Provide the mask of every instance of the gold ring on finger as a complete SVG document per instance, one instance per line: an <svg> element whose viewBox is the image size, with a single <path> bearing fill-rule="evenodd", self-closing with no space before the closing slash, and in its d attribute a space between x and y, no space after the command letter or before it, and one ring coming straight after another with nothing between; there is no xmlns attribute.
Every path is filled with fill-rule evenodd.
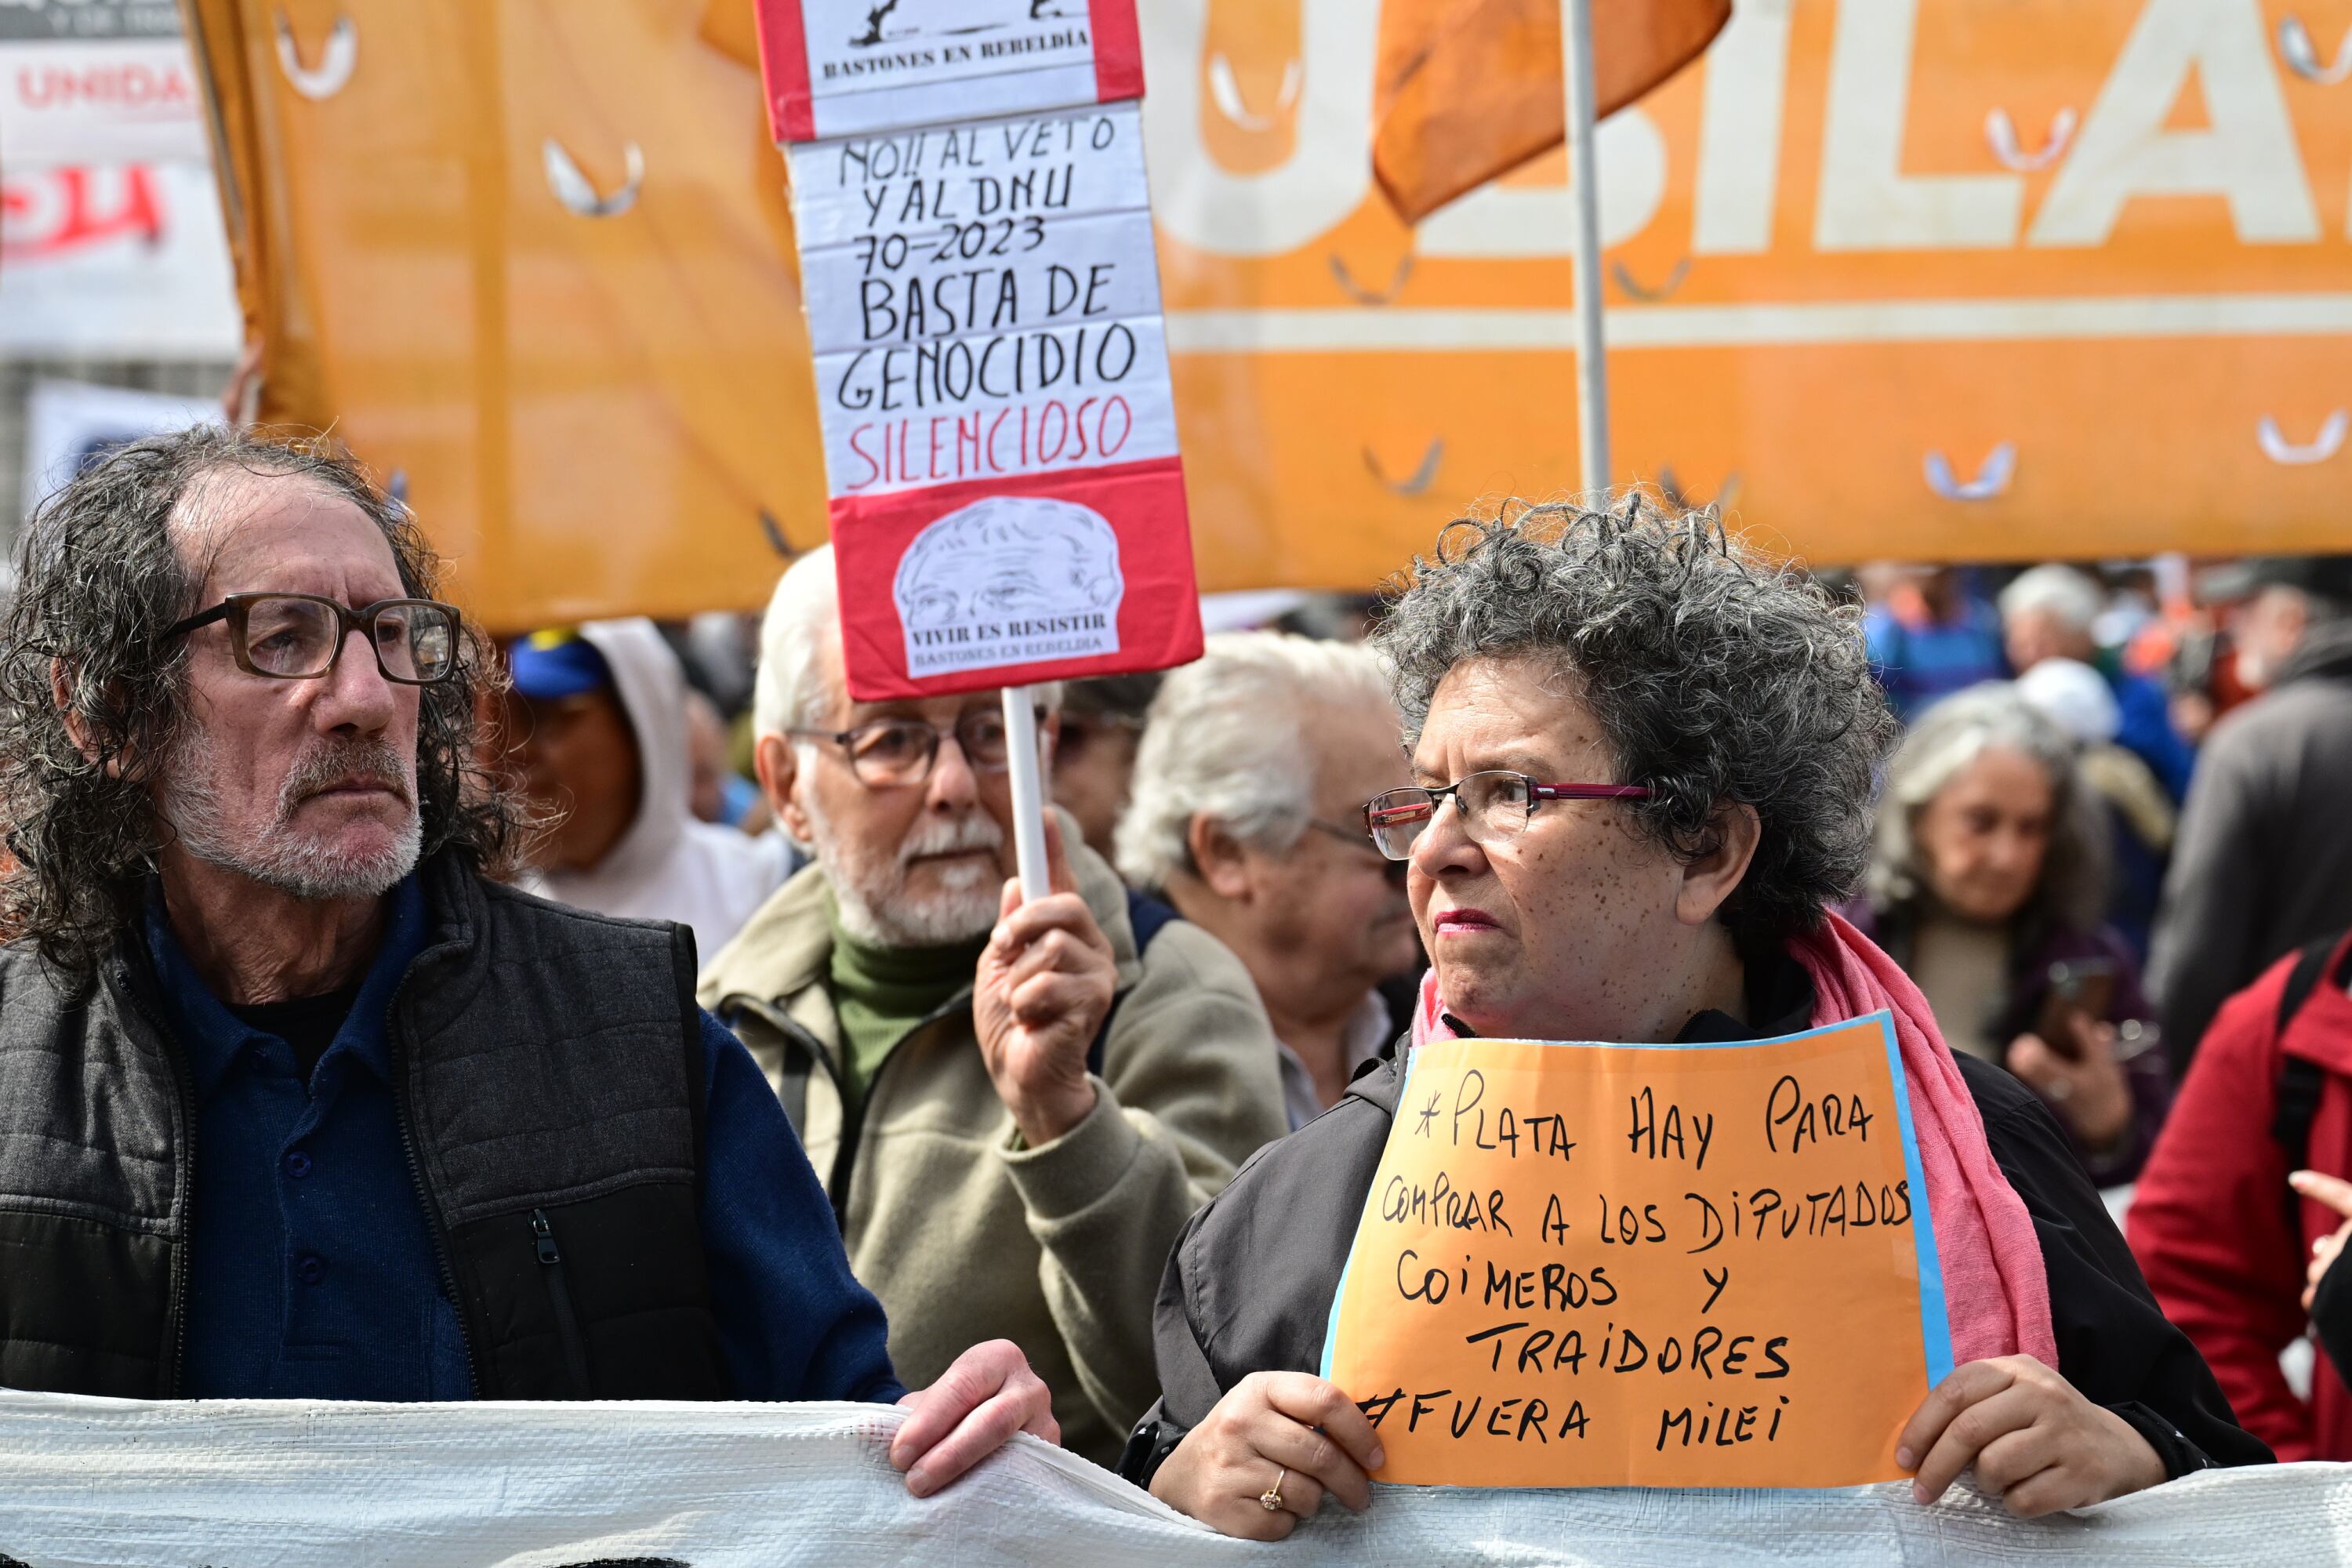
<svg viewBox="0 0 2352 1568"><path fill-rule="evenodd" d="M1281 1490L1282 1484L1286 1478L1286 1468L1279 1468L1276 1480L1258 1500L1265 1510L1269 1512L1279 1511L1285 1507Z"/></svg>

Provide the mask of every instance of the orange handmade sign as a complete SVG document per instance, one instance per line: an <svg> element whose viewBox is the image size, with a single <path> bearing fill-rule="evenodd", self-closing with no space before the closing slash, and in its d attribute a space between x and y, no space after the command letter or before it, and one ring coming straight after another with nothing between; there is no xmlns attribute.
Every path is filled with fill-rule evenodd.
<svg viewBox="0 0 2352 1568"><path fill-rule="evenodd" d="M1335 1303L1323 1372L1365 1408L1386 1447L1382 1481L1460 1486L1840 1486L1897 1479L1896 1434L1952 1360L1940 1277L1899 1056L1886 1015L1879 1014L1793 1037L1730 1046L1647 1047L1478 1040L1433 1042L1417 1048Z"/></svg>

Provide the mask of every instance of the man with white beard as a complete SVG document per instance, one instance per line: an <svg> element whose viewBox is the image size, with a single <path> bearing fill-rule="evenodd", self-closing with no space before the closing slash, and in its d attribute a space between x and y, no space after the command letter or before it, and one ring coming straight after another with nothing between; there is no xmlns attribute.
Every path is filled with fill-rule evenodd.
<svg viewBox="0 0 2352 1568"><path fill-rule="evenodd" d="M438 563L407 516L336 448L208 429L131 442L74 479L26 524L0 636L0 814L14 858L0 876L0 1385L131 1397L856 1399L909 1405L891 1454L918 1496L935 1490L1022 1429L1055 1436L1045 1389L1009 1342L974 1346L932 1387L906 1394L887 1357L882 1311L851 1275L824 1194L751 1057L692 1001L692 941L682 926L604 918L533 899L495 883L522 826L511 798L478 770L477 698L491 680L457 610L434 597Z"/></svg>
<svg viewBox="0 0 2352 1568"><path fill-rule="evenodd" d="M893 1361L913 1377L945 1366L955 1344L976 1333L1017 1342L1050 1387L1067 1447L1108 1465L1156 1390L1150 1322L1162 1265L1182 1224L1257 1147L1286 1131L1271 1030L1247 971L1213 937L1127 891L1065 816L1048 817L1053 895L1024 905L1013 879L1006 736L996 690L876 704L850 700L830 548L803 557L782 577L766 612L756 693L757 773L780 823L816 854L710 963L699 989L705 1004L739 1031L786 1107L831 1194L855 1272L888 1310ZM1047 690L1044 745L1050 751L1056 693Z"/></svg>

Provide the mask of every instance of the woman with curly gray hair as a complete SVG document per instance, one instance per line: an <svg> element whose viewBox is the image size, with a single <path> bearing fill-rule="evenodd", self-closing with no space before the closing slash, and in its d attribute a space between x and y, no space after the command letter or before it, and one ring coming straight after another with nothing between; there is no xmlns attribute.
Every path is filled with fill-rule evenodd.
<svg viewBox="0 0 2352 1568"><path fill-rule="evenodd" d="M1868 862L1873 779L1895 734L1854 617L1796 572L1750 554L1710 514L1668 515L1635 496L1598 508L1519 505L1451 525L1412 570L1375 638L1395 665L1416 784L1367 802L1366 827L1379 848L1408 865L1408 894L1433 963L1410 1041L1459 1036L1652 1043L1723 1043L1781 1036L1887 1009L1901 1049L1958 1362L1905 1426L1895 1457L1930 1502L1965 1468L2021 1515L2082 1506L2206 1467L2268 1458L2234 1423L2200 1358L2156 1308L2057 1127L2024 1086L1995 1067L1952 1058L1916 986L1832 908L1853 890ZM1358 1078L1339 1106L1255 1159L1192 1222L1169 1260L1155 1330L1162 1397L1132 1436L1121 1469L1167 1502L1230 1533L1277 1539L1331 1496L1360 1510L1382 1458L1378 1432L1345 1393L1316 1374L1340 1276L1394 1117L1404 1070L1394 1056Z"/></svg>
<svg viewBox="0 0 2352 1568"><path fill-rule="evenodd" d="M1877 817L1877 850L1857 920L1921 987L1954 1050L2006 1066L2043 1098L2066 1131L2085 1171L2103 1186L2135 1179L2171 1103L2170 1079L2128 947L2104 921L2109 826L2065 732L2009 682L1987 682L1945 698L1926 711L1891 760Z"/></svg>

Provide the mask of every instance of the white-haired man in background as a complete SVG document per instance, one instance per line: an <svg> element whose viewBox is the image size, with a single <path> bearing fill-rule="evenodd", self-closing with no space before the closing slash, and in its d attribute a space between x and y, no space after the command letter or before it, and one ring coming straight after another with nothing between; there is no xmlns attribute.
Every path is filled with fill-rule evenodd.
<svg viewBox="0 0 2352 1568"><path fill-rule="evenodd" d="M2094 667L2106 682L2116 701L2121 724L2112 739L2147 764L2176 805L2186 795L2195 755L2171 723L2168 697L2158 679L2124 670L2113 650L2099 647L2094 629L2110 597L2101 584L2080 568L2051 563L2023 572L2002 591L1999 602L2005 647L2013 673L2021 678L2047 658L2072 659Z"/></svg>
<svg viewBox="0 0 2352 1568"><path fill-rule="evenodd" d="M1380 659L1365 647L1264 631L1213 636L1201 660L1168 677L1150 710L1129 807L1117 834L1118 868L1134 884L1160 891L1182 916L1219 937L1248 967L1278 1039L1286 1116L1294 1130L1338 1101L1357 1068L1379 1054L1402 1026L1379 987L1415 969L1422 952L1403 886L1404 862L1386 860L1369 839L1360 807L1373 794L1410 783L1398 713Z"/></svg>
<svg viewBox="0 0 2352 1568"><path fill-rule="evenodd" d="M815 855L709 963L699 988L705 1005L734 1025L782 1098L833 1201L855 1274L886 1306L893 1363L914 1383L980 1336L1013 1340L1049 1385L1066 1445L1107 1465L1157 1391L1150 1323L1163 1262L1183 1223L1258 1146L1284 1132L1272 1036L1248 973L1213 938L1181 921L1139 934L1126 889L1065 817L1048 816L1054 894L1023 904L1013 877L1006 733L997 690L867 704L847 695L833 560L827 548L797 561L779 584L765 616L755 698L757 774L781 825ZM1050 752L1057 693L1045 689L1045 748Z"/></svg>

